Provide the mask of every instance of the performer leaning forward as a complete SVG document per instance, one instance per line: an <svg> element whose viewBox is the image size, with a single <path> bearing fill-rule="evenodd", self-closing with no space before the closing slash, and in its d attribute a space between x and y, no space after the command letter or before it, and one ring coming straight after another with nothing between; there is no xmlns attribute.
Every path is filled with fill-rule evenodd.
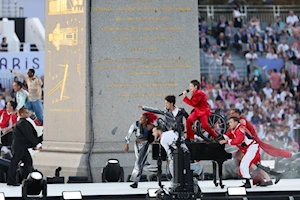
<svg viewBox="0 0 300 200"><path fill-rule="evenodd" d="M136 159L133 171L132 172L130 180L134 182L134 183L129 186L133 188L138 188L138 183L143 171L143 169L145 165L147 160L147 156L149 152L149 144L153 141L154 137L152 135L152 130L154 126L153 124L156 119L158 118L155 114L147 112L145 112L140 116L140 120L133 123L130 127L127 136L125 137L126 143L126 147L125 145L124 151L127 152L129 151L129 146L130 138L134 132L136 137L135 144L135 149L134 147Z"/></svg>

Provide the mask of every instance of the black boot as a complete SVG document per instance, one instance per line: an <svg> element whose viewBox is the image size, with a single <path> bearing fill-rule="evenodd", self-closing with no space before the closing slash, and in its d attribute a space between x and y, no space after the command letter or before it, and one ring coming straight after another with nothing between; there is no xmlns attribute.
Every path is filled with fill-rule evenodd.
<svg viewBox="0 0 300 200"><path fill-rule="evenodd" d="M244 179L247 181L244 183L245 184L240 187L251 188L251 186L250 179Z"/></svg>
<svg viewBox="0 0 300 200"><path fill-rule="evenodd" d="M275 180L275 184L277 184L283 176L283 174L281 173L277 175Z"/></svg>
<svg viewBox="0 0 300 200"><path fill-rule="evenodd" d="M138 186L138 184L139 183L135 182L134 183L130 185L130 187L135 188L139 187Z"/></svg>
<svg viewBox="0 0 300 200"><path fill-rule="evenodd" d="M273 185L273 184L272 180L268 181L264 181L259 184L259 186L264 187L271 185Z"/></svg>

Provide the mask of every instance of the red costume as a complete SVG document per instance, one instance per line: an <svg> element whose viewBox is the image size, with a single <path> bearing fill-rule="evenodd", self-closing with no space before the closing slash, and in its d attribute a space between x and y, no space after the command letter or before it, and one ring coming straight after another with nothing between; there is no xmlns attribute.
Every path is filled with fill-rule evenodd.
<svg viewBox="0 0 300 200"><path fill-rule="evenodd" d="M6 128L11 127L16 124L17 120L17 116L16 114L12 114L7 112L6 109L2 109L4 110L0 110L0 130Z"/></svg>
<svg viewBox="0 0 300 200"><path fill-rule="evenodd" d="M292 154L289 152L282 149L277 148L260 140L260 139L257 134L252 124L248 121L247 121L245 117L241 116L240 115L240 120L245 120L246 124L247 125L241 124L244 126L249 130L251 134L254 138L254 139L266 153L274 157L280 157L278 156L287 157L285 158L291 157Z"/></svg>
<svg viewBox="0 0 300 200"><path fill-rule="evenodd" d="M250 166L259 162L260 162L260 149L259 144L257 144L253 137L250 133L250 131L240 124L238 124L238 126L233 130L229 131L225 134L229 139L228 141L227 139L227 144L237 146L244 154L239 167L239 172L240 176L244 178L249 179L251 178L250 173Z"/></svg>
<svg viewBox="0 0 300 200"><path fill-rule="evenodd" d="M16 124L17 120L17 115L15 114L10 113L5 109L1 110L0 111L0 131L2 136L2 129L9 128ZM10 146L12 142L13 138L12 133L10 133L6 135L1 137L1 142L3 146Z"/></svg>
<svg viewBox="0 0 300 200"><path fill-rule="evenodd" d="M187 98L189 97L184 97L183 101L187 104L193 107L194 107L194 112L190 114L186 122L187 137L185 138L194 140L194 133L192 129L192 125L194 121L196 121L200 116L201 126L202 128L215 138L219 137L218 136L210 127L208 124L208 117L209 117L211 113L210 108L207 102L207 97L205 93L200 90L196 90L192 95L191 99Z"/></svg>

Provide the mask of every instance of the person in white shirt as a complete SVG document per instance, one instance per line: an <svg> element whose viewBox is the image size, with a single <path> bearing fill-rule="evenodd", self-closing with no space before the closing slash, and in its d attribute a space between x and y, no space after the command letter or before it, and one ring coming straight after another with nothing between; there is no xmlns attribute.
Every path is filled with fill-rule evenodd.
<svg viewBox="0 0 300 200"><path fill-rule="evenodd" d="M160 143L166 151L168 159L168 164L170 172L172 176L171 184L172 186L174 175L173 157L173 153L172 149L177 149L176 142L178 139L178 133L173 131L174 130L165 131L165 129L163 126L159 125L155 127L154 127L152 131L154 132L152 134L157 142L159 138L160 139ZM200 175L203 170L203 167L200 162L195 162L197 163L191 163L190 168L198 175ZM188 149L186 145L184 144L182 144L182 148Z"/></svg>
<svg viewBox="0 0 300 200"><path fill-rule="evenodd" d="M243 110L244 108L244 99L240 97L239 96L237 103L236 101L235 108L236 108L240 110Z"/></svg>
<svg viewBox="0 0 300 200"><path fill-rule="evenodd" d="M298 22L299 20L296 14L295 16L294 13L291 9L289 12L289 15L286 19L286 23L288 27L290 27L294 25L294 23Z"/></svg>
<svg viewBox="0 0 300 200"><path fill-rule="evenodd" d="M276 52L275 48L270 47L268 50L268 52L266 56L267 59L277 59L278 57L276 53Z"/></svg>
<svg viewBox="0 0 300 200"><path fill-rule="evenodd" d="M252 94L253 96L249 98L249 99L251 103L251 104L255 104L254 103L258 105L259 106L261 106L261 100L259 96L258 96L256 91L253 91Z"/></svg>
<svg viewBox="0 0 300 200"><path fill-rule="evenodd" d="M271 83L267 82L265 88L264 86L263 91L267 98L272 98L272 94L273 90L270 86L270 84Z"/></svg>
<svg viewBox="0 0 300 200"><path fill-rule="evenodd" d="M246 60L247 68L247 72L248 78L251 72L251 65L252 61L257 60L258 58L258 56L255 52L254 54L254 50L251 48L250 47L248 54L247 52L245 56Z"/></svg>
<svg viewBox="0 0 300 200"><path fill-rule="evenodd" d="M277 46L277 52L280 53L285 53L288 49L289 51L289 45L286 44L286 39L282 39L281 43Z"/></svg>

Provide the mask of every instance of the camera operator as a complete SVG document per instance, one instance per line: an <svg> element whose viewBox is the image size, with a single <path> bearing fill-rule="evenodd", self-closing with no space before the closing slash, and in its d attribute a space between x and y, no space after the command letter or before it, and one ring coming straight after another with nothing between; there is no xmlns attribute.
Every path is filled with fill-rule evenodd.
<svg viewBox="0 0 300 200"><path fill-rule="evenodd" d="M168 164L170 172L172 176L171 183L171 187L173 184L174 171L173 162L173 150L177 148L176 146L176 142L178 139L178 134L172 130L168 130L167 132L165 126L159 125L155 127L154 127L152 131L154 132L152 133L156 141L157 141L159 137L160 141L160 143L166 151L168 159ZM198 175L200 175L203 169L203 166L198 162L196 163L191 163L190 168ZM180 146L185 149L188 150L187 146L184 143Z"/></svg>

